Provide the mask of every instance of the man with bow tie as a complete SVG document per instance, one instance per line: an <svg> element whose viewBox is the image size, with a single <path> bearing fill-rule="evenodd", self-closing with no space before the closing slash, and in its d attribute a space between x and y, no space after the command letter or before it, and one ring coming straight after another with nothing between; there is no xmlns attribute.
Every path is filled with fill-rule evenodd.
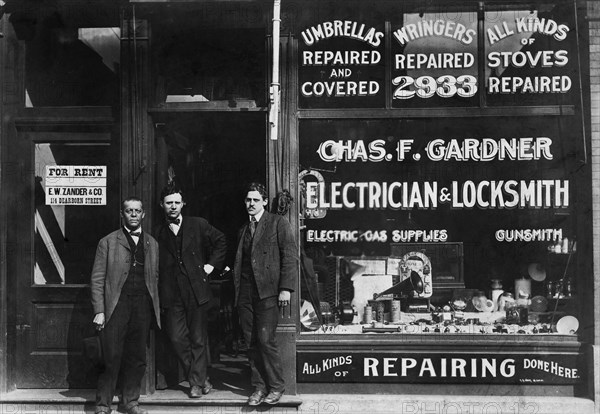
<svg viewBox="0 0 600 414"><path fill-rule="evenodd" d="M169 185L162 190L160 197L160 204L165 214L165 222L157 227L154 233L159 243L159 266L160 270L159 289L164 326L189 383L190 387L189 394L190 398L199 398L210 392L212 386L208 379L208 310L211 293L209 275L216 269L222 269L227 250L225 235L200 217L182 216L181 212L185 204L183 192L176 185Z"/></svg>
<svg viewBox="0 0 600 414"><path fill-rule="evenodd" d="M248 355L251 371L251 381L254 391L248 400L248 405L256 406L262 403L275 404L280 400L285 390L282 362L276 339L276 329L278 324L280 309L289 305L291 294L298 279L298 252L290 224L284 217L264 211L268 201L265 185L253 183L248 186L244 203L248 214L248 223L241 228L238 235L238 244L234 268L235 301L237 305L241 328L248 347Z"/></svg>
<svg viewBox="0 0 600 414"><path fill-rule="evenodd" d="M160 319L158 285L158 242L142 230L141 226L144 216L142 201L135 197L130 197L122 201L121 214L123 226L100 240L97 249L90 282L92 306L95 314L93 322L99 332L105 369L99 375L97 388L95 413L110 413L117 380L120 376L121 392L121 403L128 414L148 414L138 404L142 379L146 369L146 346L153 314L160 328Z"/></svg>

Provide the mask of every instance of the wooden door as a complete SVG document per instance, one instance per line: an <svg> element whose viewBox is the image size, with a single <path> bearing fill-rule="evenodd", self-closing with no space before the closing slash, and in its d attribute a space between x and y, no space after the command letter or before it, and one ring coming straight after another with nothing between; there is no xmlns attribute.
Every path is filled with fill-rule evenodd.
<svg viewBox="0 0 600 414"><path fill-rule="evenodd" d="M38 132L24 131L16 134L8 145L9 159L13 160L14 174L8 184L8 235L10 248L7 253L9 276L11 281L15 328L15 380L17 388L95 388L98 370L82 354L82 339L94 333L88 283L98 240L119 226L118 176L119 172L118 157L109 132L70 131L50 131ZM65 167L64 171L69 171L69 167L84 166L105 167L107 174L104 189L100 178L58 180L49 175L47 166ZM69 174L78 175L72 167ZM57 189L48 194L49 188Z"/></svg>

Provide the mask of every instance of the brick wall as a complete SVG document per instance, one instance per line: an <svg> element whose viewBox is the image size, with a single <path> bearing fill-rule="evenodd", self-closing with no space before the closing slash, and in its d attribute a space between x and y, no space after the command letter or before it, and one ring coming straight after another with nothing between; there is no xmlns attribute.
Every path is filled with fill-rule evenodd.
<svg viewBox="0 0 600 414"><path fill-rule="evenodd" d="M600 2L596 1L587 1L587 18L589 25L589 52L590 74L590 88L591 106L588 113L591 115L591 153L592 175L593 219L593 231L594 243L593 247L594 267L594 275L600 275L600 161ZM595 345L600 345L600 322L596 317L595 324ZM600 295L596 294L595 297L594 309L600 309ZM599 292L600 286L597 276L595 279L595 292Z"/></svg>
<svg viewBox="0 0 600 414"><path fill-rule="evenodd" d="M600 1L588 1L586 17L589 24L590 104L589 112L591 121L591 156L592 168L593 250L594 295L594 309L600 309L600 282L596 276L600 274ZM590 378L590 393L594 401L596 412L600 412L600 375L598 371L598 361L600 357L600 323L597 311L595 312L594 325L594 337L591 360L595 367L593 378Z"/></svg>

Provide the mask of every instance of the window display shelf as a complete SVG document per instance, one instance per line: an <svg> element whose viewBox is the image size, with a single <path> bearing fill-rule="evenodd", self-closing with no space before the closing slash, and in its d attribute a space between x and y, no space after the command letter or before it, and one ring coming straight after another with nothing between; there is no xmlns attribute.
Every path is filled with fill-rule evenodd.
<svg viewBox="0 0 600 414"><path fill-rule="evenodd" d="M492 330L488 333L445 333L441 332L415 333L408 334L400 332L390 333L362 333L363 326L359 325L330 328L327 334L313 332L309 334L300 335L297 343L298 347L310 349L323 347L327 348L331 347L341 350L347 347L351 349L360 348L384 347L389 346L396 350L407 350L413 347L420 347L432 349L457 350L464 351L472 348L476 349L484 346L488 350L492 348L520 347L527 348L531 351L539 351L546 347L558 350L562 347L571 351L582 346L576 335L568 335L556 333L533 334L529 333L515 335L499 333Z"/></svg>
<svg viewBox="0 0 600 414"><path fill-rule="evenodd" d="M343 335L356 334L390 334L407 336L416 335L432 335L450 337L457 334L474 336L485 335L532 335L537 337L546 336L564 335L556 332L556 322L566 314L560 310L556 312L532 312L528 314L528 323L506 323L506 312L463 312L460 318L455 318L454 314L450 312L440 314L430 313L401 313L400 321L396 323L387 323L374 322L366 324L330 325L325 325L307 334L318 335L339 334ZM567 335L576 338L575 332Z"/></svg>

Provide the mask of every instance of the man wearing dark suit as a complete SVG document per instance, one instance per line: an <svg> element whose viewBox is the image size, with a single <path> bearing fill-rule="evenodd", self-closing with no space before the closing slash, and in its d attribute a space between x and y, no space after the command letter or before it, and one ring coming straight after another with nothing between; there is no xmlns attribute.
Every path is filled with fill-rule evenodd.
<svg viewBox="0 0 600 414"><path fill-rule="evenodd" d="M178 187L171 185L163 189L160 196L161 204L167 220L154 231L160 247L159 260L160 273L159 284L159 293L164 314L164 325L190 386L189 397L198 398L209 393L212 388L207 376L208 364L208 303L211 297L211 291L208 278L215 268L222 268L226 252L226 240L224 234L209 224L205 219L198 217L182 216L181 212L185 203L182 192Z"/></svg>
<svg viewBox="0 0 600 414"><path fill-rule="evenodd" d="M245 202L250 221L240 229L234 269L234 281L239 318L245 341L248 345L248 354L251 370L251 382L255 390L248 400L249 406L255 406L264 402L268 404L277 404L285 390L282 363L276 339L276 332L279 316L279 308L289 305L290 297L298 278L298 254L293 234L289 222L281 216L268 213L264 209L268 202L265 185L253 183L248 186Z"/></svg>
<svg viewBox="0 0 600 414"><path fill-rule="evenodd" d="M154 312L157 322L160 327L158 287L158 244L155 239L141 230L144 212L141 200L130 196L122 202L121 213L123 227L101 239L97 248L91 278L91 299L95 315L93 322L99 331L103 351L104 369L98 379L95 413L110 413L117 380L120 379L122 395L121 402L128 414L148 414L138 404L142 379L146 369L146 344Z"/></svg>

